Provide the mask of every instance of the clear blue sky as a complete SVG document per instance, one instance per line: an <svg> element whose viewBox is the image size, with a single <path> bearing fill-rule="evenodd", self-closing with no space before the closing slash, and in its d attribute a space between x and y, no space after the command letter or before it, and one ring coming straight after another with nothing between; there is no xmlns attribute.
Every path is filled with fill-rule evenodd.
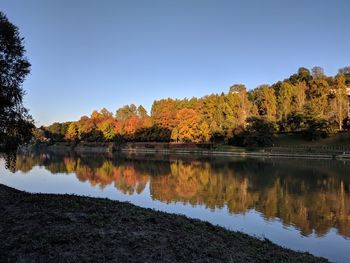
<svg viewBox="0 0 350 263"><path fill-rule="evenodd" d="M225 92L233 83L244 83L250 89L264 83L271 84L292 74L301 66L310 68L316 65L322 66L327 74L332 75L340 68L350 64L350 0L266 0L246 1L202 0L133 0L117 1L59 0L53 1L41 0L1 0L0 8L19 29L24 38L28 58L32 64L32 72L23 85L27 92L25 103L34 117L37 125L48 124L57 121L75 120L84 115L89 115L93 110L105 107L112 111L128 103L142 104L150 111L153 100L167 97L180 98Z"/></svg>

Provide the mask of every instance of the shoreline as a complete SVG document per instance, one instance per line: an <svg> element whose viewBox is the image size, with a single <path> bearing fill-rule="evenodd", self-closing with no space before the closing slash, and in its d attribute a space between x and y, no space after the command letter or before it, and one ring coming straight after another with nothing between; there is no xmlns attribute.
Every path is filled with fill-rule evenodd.
<svg viewBox="0 0 350 263"><path fill-rule="evenodd" d="M188 218L182 215L170 214L140 207L127 203L105 199L68 195L44 194L32 194L16 190L0 184L0 202L2 214L0 238L1 261L27 261L29 256L32 261L56 260L61 261L84 261L161 262L271 262L328 262L323 258L315 257L308 253L295 251L278 246L267 240L261 240L239 232L230 231L226 229L200 220Z"/></svg>
<svg viewBox="0 0 350 263"><path fill-rule="evenodd" d="M24 146L20 147L19 152L24 153L39 149L44 149L56 152L67 152L74 151L80 153L112 153L116 152L131 153L153 153L181 155L193 154L207 156L241 157L262 158L291 158L314 159L325 159L346 160L350 160L350 151L341 149L331 150L326 148L312 147L295 148L281 147L254 148L250 149L241 147L215 145L211 148L207 147L203 148L199 145L191 144L186 145L166 143L128 143L116 146L115 144L106 142L107 143L82 143L75 145L67 143L56 143L51 145L45 144L37 146Z"/></svg>
<svg viewBox="0 0 350 263"><path fill-rule="evenodd" d="M130 153L151 153L174 154L195 154L209 156L241 157L264 158L272 158L276 157L281 158L292 158L315 159L327 159L346 160L350 160L350 154L333 154L329 153L325 154L310 154L290 153L284 152L286 153L277 153L265 151L251 151L253 152L248 151L238 152L226 151L222 151L210 150L212 151L194 150L156 150L144 149L140 148L138 149L121 149L121 152Z"/></svg>

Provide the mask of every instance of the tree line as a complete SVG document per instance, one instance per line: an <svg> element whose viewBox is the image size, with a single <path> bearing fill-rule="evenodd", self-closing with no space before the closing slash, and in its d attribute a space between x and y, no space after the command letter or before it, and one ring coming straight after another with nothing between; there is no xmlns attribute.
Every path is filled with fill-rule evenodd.
<svg viewBox="0 0 350 263"><path fill-rule="evenodd" d="M213 94L201 98L181 99L168 98L154 101L149 115L142 105L137 106L133 104L124 106L113 113L104 108L99 111L93 111L90 116L83 116L77 121L62 123L55 123L46 127L40 127L34 131L35 139L43 141L108 141L193 142L197 143L214 142L225 142L237 145L253 145L262 146L271 145L275 132L290 132L299 133L307 139L312 140L328 136L333 133L349 129L349 102L348 91L350 87L350 67L344 67L334 76L327 76L321 67L315 67L310 70L306 68L299 68L297 72L286 79L270 85L261 85L249 92L243 84L236 84L230 87L227 93Z"/></svg>

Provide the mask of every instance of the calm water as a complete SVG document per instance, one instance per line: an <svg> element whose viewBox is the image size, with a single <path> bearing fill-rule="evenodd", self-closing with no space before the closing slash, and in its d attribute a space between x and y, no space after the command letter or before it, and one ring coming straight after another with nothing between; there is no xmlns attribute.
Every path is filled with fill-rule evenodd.
<svg viewBox="0 0 350 263"><path fill-rule="evenodd" d="M209 158L189 156L145 155L116 155L110 156L42 153L33 155L20 155L6 162L11 167L6 170L4 158L0 162L0 183L22 190L47 193L71 193L131 202L142 207L149 207L168 212L184 214L190 217L202 219L234 230L238 230L259 237L265 237L278 244L297 250L308 251L316 255L323 256L333 261L350 262L350 162L326 160L266 159Z"/></svg>

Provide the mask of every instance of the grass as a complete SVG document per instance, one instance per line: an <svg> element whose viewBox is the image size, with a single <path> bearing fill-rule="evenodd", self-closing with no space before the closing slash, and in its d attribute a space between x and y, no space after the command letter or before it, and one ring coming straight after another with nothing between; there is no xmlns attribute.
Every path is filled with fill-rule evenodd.
<svg viewBox="0 0 350 263"><path fill-rule="evenodd" d="M111 262L327 262L326 259L315 257L307 253L296 252L276 245L267 240L261 240L239 232L234 232L212 224L178 215L164 213L142 208L126 203L97 198L82 197L69 195L31 194L0 185L0 262L94 262L98 261Z"/></svg>

